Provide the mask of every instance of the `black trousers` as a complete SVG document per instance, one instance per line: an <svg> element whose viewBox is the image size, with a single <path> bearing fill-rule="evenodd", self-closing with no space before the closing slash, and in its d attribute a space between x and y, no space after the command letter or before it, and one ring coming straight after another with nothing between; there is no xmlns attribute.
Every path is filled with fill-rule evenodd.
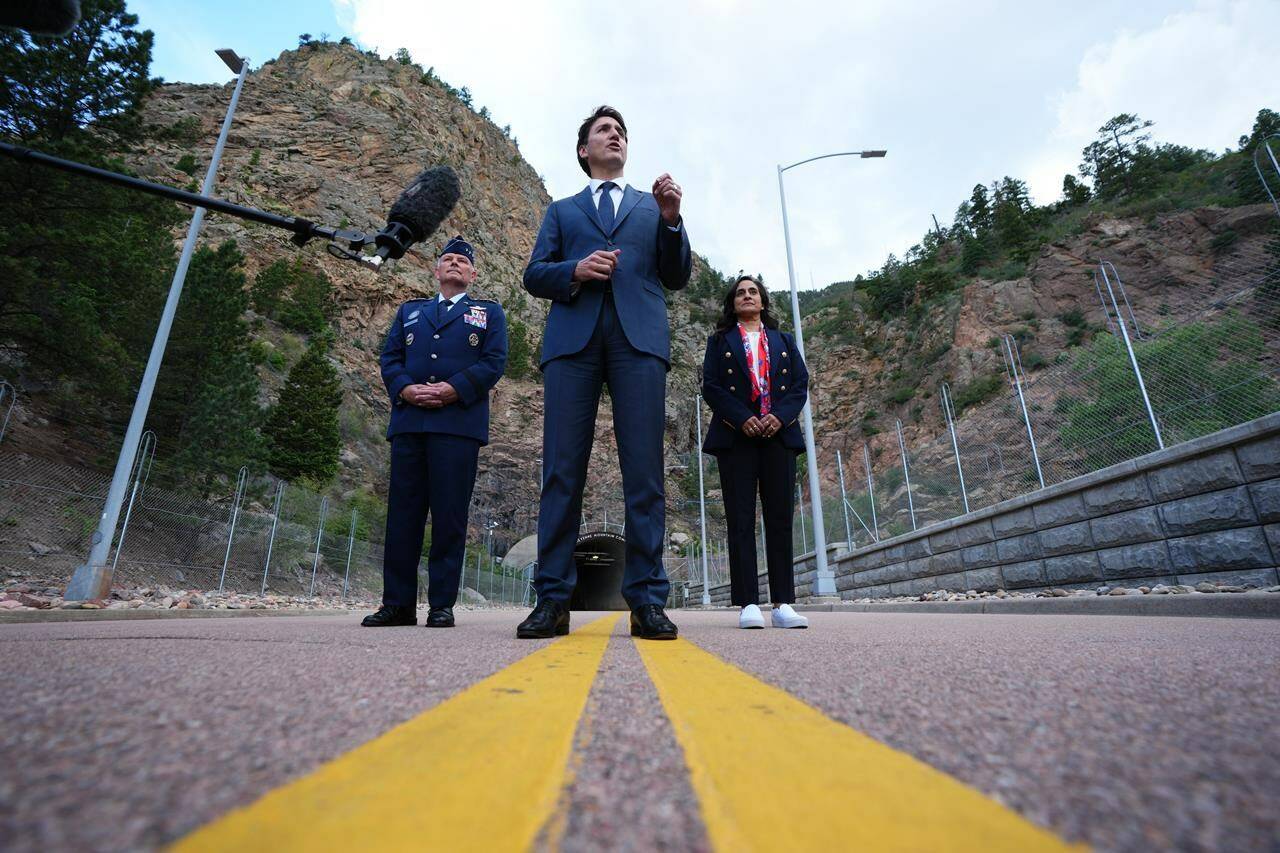
<svg viewBox="0 0 1280 853"><path fill-rule="evenodd" d="M416 607L418 591L418 571L428 512L432 520L432 536L428 559L428 601L431 608L451 607L455 604L463 567L469 509L478 463L479 442L473 438L439 433L401 433L391 439L391 470L384 556L384 605Z"/></svg>
<svg viewBox="0 0 1280 853"><path fill-rule="evenodd" d="M782 444L781 437L759 439L738 435L733 446L717 455L727 526L732 602L736 607L759 603L757 556L755 532L756 494L760 495L765 531L766 557L771 601L776 604L795 602L792 543L792 523L794 503L796 452Z"/></svg>

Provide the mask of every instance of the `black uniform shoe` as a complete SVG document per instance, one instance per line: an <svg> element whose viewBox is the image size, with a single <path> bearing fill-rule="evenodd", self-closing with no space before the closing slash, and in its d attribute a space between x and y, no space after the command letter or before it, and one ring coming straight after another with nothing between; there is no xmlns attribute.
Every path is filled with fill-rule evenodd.
<svg viewBox="0 0 1280 853"><path fill-rule="evenodd" d="M529 616L517 628L517 637L531 639L550 638L559 635L569 634L570 620L569 611L565 605L549 600L541 600Z"/></svg>
<svg viewBox="0 0 1280 853"><path fill-rule="evenodd" d="M413 626L417 624L416 609L411 607L384 605L376 613L367 616L362 620L361 625L367 627Z"/></svg>
<svg viewBox="0 0 1280 853"><path fill-rule="evenodd" d="M450 628L455 626L455 622L453 612L451 607L445 607L441 608L431 608L425 622L425 627L436 628Z"/></svg>
<svg viewBox="0 0 1280 853"><path fill-rule="evenodd" d="M638 607L631 611L630 626L631 636L644 639L663 640L673 640L677 638L678 632L677 626L667 617L661 605L651 604Z"/></svg>

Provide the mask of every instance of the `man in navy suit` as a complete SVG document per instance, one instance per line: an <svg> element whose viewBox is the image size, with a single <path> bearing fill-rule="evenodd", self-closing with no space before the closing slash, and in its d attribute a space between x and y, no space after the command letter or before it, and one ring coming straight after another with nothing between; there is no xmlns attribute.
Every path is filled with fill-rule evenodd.
<svg viewBox="0 0 1280 853"><path fill-rule="evenodd" d="M569 632L569 602L577 580L573 551L579 529L584 486L602 385L608 384L625 495L626 547L622 594L631 608L631 635L653 639L675 639L678 630L663 612L669 586L662 560L665 531L663 447L665 384L671 354L664 288L678 290L688 285L692 252L680 212L682 189L667 173L657 179L648 193L632 188L623 178L628 142L626 125L617 109L601 105L579 128L576 157L591 181L580 193L549 205L524 275L524 288L534 296L551 300L541 357L544 385L543 477L538 528L537 607L517 629L517 637L542 638Z"/></svg>
<svg viewBox="0 0 1280 853"><path fill-rule="evenodd" d="M382 608L362 621L366 627L416 625L417 575L428 511L433 521L428 567L428 627L451 627L463 563L470 500L477 470L478 449L488 441L489 392L504 373L508 348L504 312L496 302L473 299L465 291L477 276L472 245L456 236L443 249L434 271L441 290L437 297L407 301L398 309L381 356L381 372L393 406L387 435L391 443L391 470L384 555L384 591Z"/></svg>

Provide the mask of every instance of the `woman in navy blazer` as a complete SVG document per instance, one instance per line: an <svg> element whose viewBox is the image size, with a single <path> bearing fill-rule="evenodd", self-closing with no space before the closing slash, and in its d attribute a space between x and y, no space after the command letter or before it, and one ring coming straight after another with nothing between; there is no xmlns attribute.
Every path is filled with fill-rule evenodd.
<svg viewBox="0 0 1280 853"><path fill-rule="evenodd" d="M808 372L792 335L780 331L770 311L770 299L764 286L751 276L739 276L724 297L722 316L709 339L703 365L703 395L714 413L702 450L717 457L726 514L732 602L740 608L739 627L764 628L764 621L759 606L755 537L756 491L761 495L773 626L804 629L808 622L790 607L795 602L792 544L796 456L805 450L798 419L807 399Z"/></svg>

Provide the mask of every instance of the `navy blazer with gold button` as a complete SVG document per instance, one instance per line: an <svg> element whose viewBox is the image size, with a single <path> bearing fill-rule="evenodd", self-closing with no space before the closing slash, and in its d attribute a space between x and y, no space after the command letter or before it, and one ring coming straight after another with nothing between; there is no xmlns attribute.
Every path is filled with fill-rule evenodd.
<svg viewBox="0 0 1280 853"><path fill-rule="evenodd" d="M751 382L741 335L735 327L726 332L717 331L710 336L704 360L702 392L714 415L703 445L704 452L713 454L732 447L743 425L750 417L759 415L759 401L751 401ZM781 438L784 445L798 452L804 452L804 443L798 420L807 398L809 374L792 335L775 329L766 329L770 363L771 412L783 423Z"/></svg>
<svg viewBox="0 0 1280 853"><path fill-rule="evenodd" d="M437 297L406 302L398 309L380 358L382 376L391 400L392 409L387 437L410 432L444 433L471 437L486 445L489 425L489 392L504 373L508 349L505 315L498 303L463 295L443 318L437 323ZM407 385L446 381L456 389L460 399L444 407L430 409L405 403L399 394Z"/></svg>

